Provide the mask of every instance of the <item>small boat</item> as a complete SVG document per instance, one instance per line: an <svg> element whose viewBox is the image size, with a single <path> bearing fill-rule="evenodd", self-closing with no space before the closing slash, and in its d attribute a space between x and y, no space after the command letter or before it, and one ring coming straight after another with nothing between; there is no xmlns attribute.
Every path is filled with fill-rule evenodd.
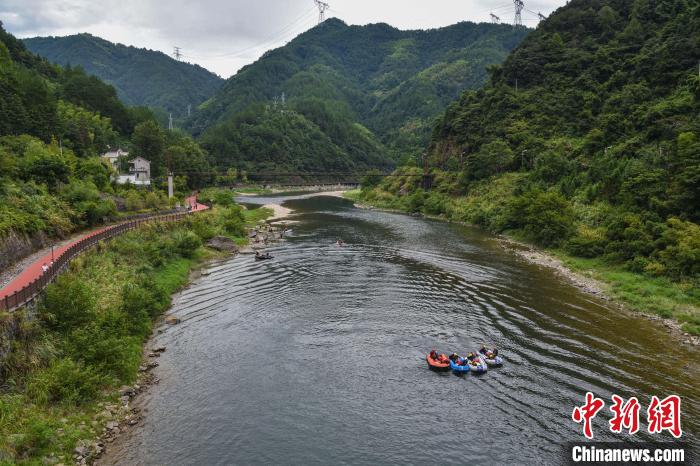
<svg viewBox="0 0 700 466"><path fill-rule="evenodd" d="M455 360L450 360L450 367L452 371L458 374L462 374L467 373L471 370L469 363L464 359L460 357Z"/></svg>
<svg viewBox="0 0 700 466"><path fill-rule="evenodd" d="M473 353L475 357L469 361L470 368L473 373L483 373L487 372L488 368L487 364L484 357L478 353Z"/></svg>
<svg viewBox="0 0 700 466"><path fill-rule="evenodd" d="M256 261L269 260L273 258L273 256L269 254L271 253L266 253L264 254L257 254L255 255L255 259Z"/></svg>
<svg viewBox="0 0 700 466"><path fill-rule="evenodd" d="M435 358L432 357L430 353L426 356L426 360L428 364L430 369L437 371L448 371L450 368L450 361L446 355L442 354Z"/></svg>
<svg viewBox="0 0 700 466"><path fill-rule="evenodd" d="M490 349L484 346L479 350L479 354L482 355L487 365L495 367L499 367L503 365L503 358L495 353Z"/></svg>

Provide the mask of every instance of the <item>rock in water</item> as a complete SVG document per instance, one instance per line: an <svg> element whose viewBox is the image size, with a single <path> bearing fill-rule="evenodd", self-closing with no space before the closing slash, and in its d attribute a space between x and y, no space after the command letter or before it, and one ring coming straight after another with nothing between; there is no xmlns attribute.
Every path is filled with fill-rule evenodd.
<svg viewBox="0 0 700 466"><path fill-rule="evenodd" d="M166 316L165 321L167 324L172 325L177 325L177 324L181 323L181 319L175 316L169 315L170 316Z"/></svg>
<svg viewBox="0 0 700 466"><path fill-rule="evenodd" d="M235 242L229 238L222 236L215 236L207 242L207 246L213 249L224 252L232 253L237 253L239 249Z"/></svg>

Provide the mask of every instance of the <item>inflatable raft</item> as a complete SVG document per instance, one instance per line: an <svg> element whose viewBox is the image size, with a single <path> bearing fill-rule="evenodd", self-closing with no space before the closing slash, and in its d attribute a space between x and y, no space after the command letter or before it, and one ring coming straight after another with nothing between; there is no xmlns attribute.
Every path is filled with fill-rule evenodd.
<svg viewBox="0 0 700 466"><path fill-rule="evenodd" d="M475 353L476 355L474 359L470 361L470 368L473 373L483 373L487 372L488 368L487 364L484 357L480 353Z"/></svg>
<svg viewBox="0 0 700 466"><path fill-rule="evenodd" d="M495 367L499 367L503 365L503 358L498 355L494 355L491 350L487 348L482 348L478 353L483 357L487 365ZM485 353L484 350L485 349Z"/></svg>
<svg viewBox="0 0 700 466"><path fill-rule="evenodd" d="M430 369L438 371L446 371L450 369L450 361L444 354L439 356L444 357L444 360L432 358L430 354L426 355L426 360L428 364Z"/></svg>
<svg viewBox="0 0 700 466"><path fill-rule="evenodd" d="M470 365L462 358L457 358L456 361L450 360L450 367L453 372L460 374L468 373L470 370Z"/></svg>

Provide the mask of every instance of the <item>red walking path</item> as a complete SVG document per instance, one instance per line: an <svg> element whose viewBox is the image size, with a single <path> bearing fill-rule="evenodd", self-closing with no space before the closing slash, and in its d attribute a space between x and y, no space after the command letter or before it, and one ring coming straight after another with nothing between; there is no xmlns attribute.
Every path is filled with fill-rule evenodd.
<svg viewBox="0 0 700 466"><path fill-rule="evenodd" d="M55 248L52 253L50 252L39 258L22 271L17 277L0 290L0 300L17 292L36 280L44 274L43 265L49 266L52 261L58 260L70 247L83 240L96 235L104 231L115 227L115 225L109 226L97 229L76 238L71 242L60 247ZM208 206L198 203L196 196L191 196L186 199L186 207L191 207L191 211L202 211L208 209Z"/></svg>

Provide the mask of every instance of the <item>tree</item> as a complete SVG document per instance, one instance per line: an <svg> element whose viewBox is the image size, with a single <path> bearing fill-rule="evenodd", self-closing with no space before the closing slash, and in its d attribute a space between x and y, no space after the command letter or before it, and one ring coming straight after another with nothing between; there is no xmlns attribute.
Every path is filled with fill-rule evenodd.
<svg viewBox="0 0 700 466"><path fill-rule="evenodd" d="M151 175L154 177L164 176L165 172L163 154L165 147L165 136L161 128L153 121L149 120L142 123L136 126L132 135L133 155L143 157L151 162Z"/></svg>
<svg viewBox="0 0 700 466"><path fill-rule="evenodd" d="M510 167L514 160L514 155L508 144L502 140L497 139L482 146L478 153L468 159L466 167L466 172L469 179L476 180L482 179L504 171Z"/></svg>

